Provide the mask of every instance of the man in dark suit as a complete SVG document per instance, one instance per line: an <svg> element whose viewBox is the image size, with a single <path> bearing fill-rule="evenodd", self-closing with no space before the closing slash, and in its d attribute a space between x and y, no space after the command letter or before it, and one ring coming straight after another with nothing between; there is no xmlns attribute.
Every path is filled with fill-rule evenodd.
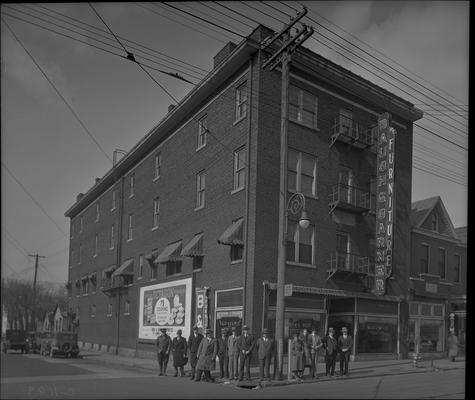
<svg viewBox="0 0 475 400"><path fill-rule="evenodd" d="M334 330L331 326L328 330L328 335L323 339L323 343L325 350L326 374L327 377L330 372L330 376L334 377L335 370L337 350L338 345L335 337L334 336Z"/></svg>
<svg viewBox="0 0 475 400"><path fill-rule="evenodd" d="M262 337L258 339L256 343L256 347L258 352L259 365L260 369L260 380L264 380L264 367L265 369L265 379L270 379L270 362L274 355L274 339L269 338L269 334L268 329L263 329L262 333Z"/></svg>
<svg viewBox="0 0 475 400"><path fill-rule="evenodd" d="M243 381L244 372L244 368L246 368L246 374L247 380L251 380L250 369L250 365L252 356L252 352L255 346L255 342L253 336L249 334L249 327L245 325L242 329L242 334L238 340L238 347L240 356L239 358L240 370L239 381Z"/></svg>
<svg viewBox="0 0 475 400"><path fill-rule="evenodd" d="M340 354L340 375L348 375L348 365L353 344L353 338L348 334L348 330L345 326L342 329L342 335L338 339L338 347Z"/></svg>
<svg viewBox="0 0 475 400"><path fill-rule="evenodd" d="M217 353L219 359L220 377L221 379L225 378L229 378L228 359L228 355L227 330L223 329L221 332L221 337L217 339L217 344L218 348Z"/></svg>
<svg viewBox="0 0 475 400"><path fill-rule="evenodd" d="M238 370L239 350L237 346L239 337L236 334L236 328L232 327L231 331L231 335L228 337L227 348L228 353L229 365L230 379L238 380Z"/></svg>
<svg viewBox="0 0 475 400"><path fill-rule="evenodd" d="M198 332L198 328L194 325L193 331L188 340L189 361L191 368L191 375L190 379L193 380L195 379L195 370L198 359L197 356L198 348L202 339L203 339L203 335Z"/></svg>
<svg viewBox="0 0 475 400"><path fill-rule="evenodd" d="M167 330L164 328L160 329L161 334L157 338L155 344L156 351L157 355L157 359L159 366L159 376L166 375L167 366L172 343L170 336L167 335Z"/></svg>

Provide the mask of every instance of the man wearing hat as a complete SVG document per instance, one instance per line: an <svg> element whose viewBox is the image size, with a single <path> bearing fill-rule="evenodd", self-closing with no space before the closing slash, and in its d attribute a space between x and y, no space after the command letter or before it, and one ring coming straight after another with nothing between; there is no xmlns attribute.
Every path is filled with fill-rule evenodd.
<svg viewBox="0 0 475 400"><path fill-rule="evenodd" d="M187 352L187 346L186 339L182 337L182 331L180 328L177 332L177 336L172 340L172 346L171 350L173 355L173 365L175 370L174 377L178 377L178 368L180 371L180 377L184 377L184 366L187 362L186 354Z"/></svg>
<svg viewBox="0 0 475 400"><path fill-rule="evenodd" d="M217 339L217 353L219 360L220 375L220 379L229 378L228 359L227 335L227 329L221 329L221 337Z"/></svg>
<svg viewBox="0 0 475 400"><path fill-rule="evenodd" d="M323 346L325 349L326 374L327 377L330 372L330 376L334 376L336 360L338 342L334 336L334 329L331 327L329 327L327 336L323 340Z"/></svg>
<svg viewBox="0 0 475 400"><path fill-rule="evenodd" d="M236 327L232 327L231 331L231 335L227 338L227 346L229 365L230 378L237 380L238 378L238 363L239 355L238 342L238 338L236 330Z"/></svg>
<svg viewBox="0 0 475 400"><path fill-rule="evenodd" d="M352 345L353 347L353 341L352 337L348 333L347 327L342 327L342 335L338 339L338 348L340 352L340 375L348 375L348 366Z"/></svg>
<svg viewBox="0 0 475 400"><path fill-rule="evenodd" d="M205 329L206 336L200 343L197 354L198 360L196 367L196 373L195 382L200 381L202 373L204 372L204 380L208 382L213 382L214 380L211 376L211 370L215 368L215 361L217 353L217 341L213 337L212 331L209 329Z"/></svg>
<svg viewBox="0 0 475 400"><path fill-rule="evenodd" d="M171 348L172 343L171 339L167 334L167 329L163 328L159 330L161 332L157 338L155 344L157 355L157 359L159 367L159 376L166 375L167 365Z"/></svg>
<svg viewBox="0 0 475 400"><path fill-rule="evenodd" d="M189 360L191 368L190 379L193 380L195 379L195 370L198 358L197 359L197 354L200 343L203 339L203 335L198 332L198 327L194 326L192 329L193 333L189 336L188 343Z"/></svg>
<svg viewBox="0 0 475 400"><path fill-rule="evenodd" d="M311 376L312 378L316 378L318 379L317 371L318 357L318 352L319 350L322 346L322 342L321 338L318 334L316 328L314 327L310 336L310 341L311 345L310 346L311 368Z"/></svg>
<svg viewBox="0 0 475 400"><path fill-rule="evenodd" d="M238 342L238 347L240 358L240 368L239 381L243 381L244 372L244 368L246 368L246 375L248 380L252 379L251 378L250 371L250 364L252 356L252 352L255 346L255 342L253 337L249 333L249 326L244 325L242 329L242 336L239 337Z"/></svg>
<svg viewBox="0 0 475 400"><path fill-rule="evenodd" d="M266 327L262 332L262 336L257 340L256 345L258 355L260 371L260 380L264 380L264 367L265 369L265 379L270 379L270 364L271 360L274 355L274 340L269 337L269 332Z"/></svg>

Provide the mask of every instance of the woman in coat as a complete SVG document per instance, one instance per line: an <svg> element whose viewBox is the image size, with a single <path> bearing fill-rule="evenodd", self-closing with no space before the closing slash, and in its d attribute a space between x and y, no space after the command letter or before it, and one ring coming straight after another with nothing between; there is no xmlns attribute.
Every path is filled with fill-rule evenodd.
<svg viewBox="0 0 475 400"><path fill-rule="evenodd" d="M206 336L200 343L197 354L198 361L196 367L196 374L195 383L201 380L202 371L204 373L204 377L205 381L209 381L213 382L214 380L211 376L211 370L215 369L216 357L218 349L217 342L213 337L211 329L206 329Z"/></svg>
<svg viewBox="0 0 475 400"><path fill-rule="evenodd" d="M304 354L304 343L299 337L298 333L295 333L291 342L291 365L290 363L293 379L301 379L303 376L304 364L303 360Z"/></svg>
<svg viewBox="0 0 475 400"><path fill-rule="evenodd" d="M177 336L173 339L172 344L173 364L175 371L174 377L178 377L178 367L180 371L180 377L184 377L184 366L189 361L186 357L187 349L187 344L186 339L182 337L182 330L177 330Z"/></svg>
<svg viewBox="0 0 475 400"><path fill-rule="evenodd" d="M458 348L459 344L457 336L455 334L454 330L450 330L450 335L448 339L449 351L449 359L450 357L453 363L455 359L455 358L458 354Z"/></svg>

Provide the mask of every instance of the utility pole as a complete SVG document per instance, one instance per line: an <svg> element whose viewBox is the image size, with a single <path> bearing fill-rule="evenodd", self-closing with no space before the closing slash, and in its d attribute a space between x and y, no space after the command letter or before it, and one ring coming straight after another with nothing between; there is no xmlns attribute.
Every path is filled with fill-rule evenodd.
<svg viewBox="0 0 475 400"><path fill-rule="evenodd" d="M271 72L279 63L282 63L281 117L280 176L279 211L278 259L277 272L276 326L275 331L275 337L277 344L278 369L277 380L283 380L283 361L285 302L284 291L285 279L286 257L287 205L287 172L288 164L287 159L288 113L289 107L288 100L289 78L289 71L291 59L291 53L307 39L312 35L314 31L312 27L308 28L304 23L301 28L292 38L290 34L291 28L302 18L308 13L307 9L303 8L282 30L273 36L264 40L261 44L261 50L265 50L273 43L281 37L282 43L281 48L274 53L262 66L263 69L270 65Z"/></svg>
<svg viewBox="0 0 475 400"><path fill-rule="evenodd" d="M39 258L46 258L45 256L41 256L40 257L38 253L35 254L37 255L29 254L30 257L35 257L35 270L33 286L33 294L32 315L32 321L35 332L36 330L36 288L37 280L38 262Z"/></svg>

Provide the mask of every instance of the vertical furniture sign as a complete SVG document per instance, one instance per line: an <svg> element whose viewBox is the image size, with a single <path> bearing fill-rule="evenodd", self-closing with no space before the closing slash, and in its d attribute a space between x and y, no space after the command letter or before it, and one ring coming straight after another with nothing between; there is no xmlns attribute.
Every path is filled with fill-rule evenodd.
<svg viewBox="0 0 475 400"><path fill-rule="evenodd" d="M389 113L384 113L378 119L377 167L376 209L376 250L375 283L374 292L378 295L384 295L386 291L386 279L391 275L393 259L393 238L395 210L394 176L395 144L396 130L390 126L391 119Z"/></svg>
<svg viewBox="0 0 475 400"><path fill-rule="evenodd" d="M203 334L208 326L208 289L209 288L205 287L200 289L196 288L196 321L195 325L200 329Z"/></svg>

